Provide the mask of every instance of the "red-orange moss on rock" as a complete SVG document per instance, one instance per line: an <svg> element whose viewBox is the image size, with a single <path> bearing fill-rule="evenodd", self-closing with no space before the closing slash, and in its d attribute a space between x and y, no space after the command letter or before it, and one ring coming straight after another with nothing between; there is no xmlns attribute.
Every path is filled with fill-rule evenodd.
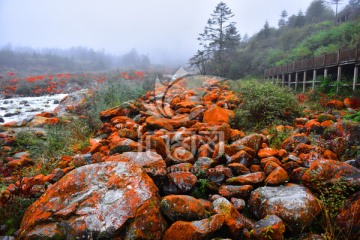
<svg viewBox="0 0 360 240"><path fill-rule="evenodd" d="M20 239L29 239L49 237L53 237L53 232L48 233L43 229L48 229L50 225L60 237L79 237L83 235L85 229L88 234L96 233L101 234L106 232L107 236L117 237L118 231L128 224L130 219L134 219L137 224L127 226L130 229L135 228L146 229L143 235L148 237L144 239L160 239L166 224L157 211L148 208L152 207L156 210L158 203L157 189L153 182L145 173L141 168L126 162L108 162L89 165L78 168L68 174L52 186L32 205L27 210L22 221L20 231ZM141 221L135 217L142 216L143 219L144 214L139 214L139 210L152 212L147 215L152 219L157 228L150 229L142 226L147 221ZM70 231L65 231L60 225L67 224ZM151 200L153 201L153 205L147 203Z"/></svg>
<svg viewBox="0 0 360 240"><path fill-rule="evenodd" d="M233 111L226 109L218 107L213 107L213 108L208 110L204 112L203 122L206 123L214 123L216 124L229 123L232 118L234 118L234 114Z"/></svg>

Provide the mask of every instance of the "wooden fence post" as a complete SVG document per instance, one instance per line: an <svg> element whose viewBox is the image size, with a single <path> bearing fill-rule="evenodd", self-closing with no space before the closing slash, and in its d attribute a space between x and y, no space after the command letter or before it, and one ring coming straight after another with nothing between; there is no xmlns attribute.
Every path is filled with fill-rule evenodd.
<svg viewBox="0 0 360 240"><path fill-rule="evenodd" d="M340 66L338 66L337 76L336 93L339 93L339 85L341 78L341 73L342 67Z"/></svg>
<svg viewBox="0 0 360 240"><path fill-rule="evenodd" d="M305 92L306 88L306 84L307 78L306 74L307 74L305 69L303 77L303 92Z"/></svg>
<svg viewBox="0 0 360 240"><path fill-rule="evenodd" d="M316 69L314 69L313 72L312 86L313 91L315 88L316 74Z"/></svg>
<svg viewBox="0 0 360 240"><path fill-rule="evenodd" d="M355 93L356 89L356 86L358 78L359 66L357 65L355 65L354 70L353 86L353 90Z"/></svg>
<svg viewBox="0 0 360 240"><path fill-rule="evenodd" d="M288 86L291 87L291 83L292 79L291 73L289 73L288 78Z"/></svg>

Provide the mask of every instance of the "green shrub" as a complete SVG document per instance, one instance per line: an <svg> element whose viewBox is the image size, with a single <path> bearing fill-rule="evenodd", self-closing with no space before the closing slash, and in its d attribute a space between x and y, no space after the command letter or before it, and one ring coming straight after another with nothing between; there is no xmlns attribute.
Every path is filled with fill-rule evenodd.
<svg viewBox="0 0 360 240"><path fill-rule="evenodd" d="M285 88L266 82L263 83L258 81L252 80L254 81L235 81L230 84L231 88L243 102L235 111L235 118L232 125L236 128L249 129L260 129L269 126L281 124L286 124L290 123L295 115L299 114L298 102L294 93L289 88Z"/></svg>
<svg viewBox="0 0 360 240"><path fill-rule="evenodd" d="M322 93L326 94L330 97L337 96L337 95L341 96L345 96L347 97L352 95L353 93L351 80L345 78L340 81L332 80L334 78L331 76L327 77L319 77L318 80L321 83L317 86L317 90Z"/></svg>
<svg viewBox="0 0 360 240"><path fill-rule="evenodd" d="M349 239L349 229L343 229L338 226L335 221L336 217L339 213L343 207L346 199L349 196L354 192L354 188L348 187L344 178L340 178L332 182L333 183L331 186L327 186L325 182L319 181L318 184L321 190L316 194L321 204L322 208L321 218L320 222L324 232L322 235L327 239Z"/></svg>
<svg viewBox="0 0 360 240"><path fill-rule="evenodd" d="M4 225L6 228L6 235L14 235L15 232L19 229L21 221L26 209L34 202L34 199L32 199L16 196L12 196L11 200L10 201L7 205L0 208L0 225Z"/></svg>
<svg viewBox="0 0 360 240"><path fill-rule="evenodd" d="M344 116L344 119L351 120L356 122L360 122L360 111L356 111L355 113L349 113Z"/></svg>

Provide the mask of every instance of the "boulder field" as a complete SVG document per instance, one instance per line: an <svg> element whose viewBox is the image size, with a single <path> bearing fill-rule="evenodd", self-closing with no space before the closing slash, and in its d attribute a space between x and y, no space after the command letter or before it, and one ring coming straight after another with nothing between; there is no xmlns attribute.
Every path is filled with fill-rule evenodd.
<svg viewBox="0 0 360 240"><path fill-rule="evenodd" d="M23 195L40 197L25 211L17 239L260 239L284 239L290 236L296 236L300 239L326 239L319 235L311 233L311 225L319 219L323 208L322 203L317 197L322 190L332 188L339 179L345 186L349 197L336 217L337 224L349 232L350 239L360 239L360 204L359 200L360 180L360 158L344 162L339 160L349 147L360 145L360 125L342 120L340 111L336 110L326 115L307 111L305 117L295 119L293 126L276 126L278 132L289 132L289 136L276 148L269 145L273 134L266 130L248 135L237 129L232 129L230 125L234 117L234 109L242 102L227 86L210 79L205 83L200 97L196 89L189 89L181 83L173 86L159 86L156 92L166 92L166 96L156 96L151 92L133 102L128 102L114 108L101 112L102 127L94 138L90 140L91 146L88 153L65 158L51 174L21 179L8 186L1 196L1 203L6 205L6 199L12 195ZM20 168L30 164L32 160L23 155L6 163L3 167ZM327 148L315 142L314 133L327 141ZM3 134L0 139L4 145L14 140Z"/></svg>

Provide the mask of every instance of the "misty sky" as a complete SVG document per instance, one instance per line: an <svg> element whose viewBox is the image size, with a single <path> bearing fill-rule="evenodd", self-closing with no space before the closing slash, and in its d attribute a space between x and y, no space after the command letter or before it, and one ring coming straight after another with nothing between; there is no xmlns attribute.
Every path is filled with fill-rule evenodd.
<svg viewBox="0 0 360 240"><path fill-rule="evenodd" d="M153 62L161 63L180 60L185 61L195 53L198 48L197 35L202 32L210 15L220 0L0 0L0 47L10 43L14 46L28 46L36 48L50 47L65 48L76 46L90 47L96 50L104 49L107 53L123 54L132 48L136 48L141 53L148 54ZM277 21L282 10L286 9L290 15L295 14L301 9L305 12L312 0L223 0L231 9L235 15L232 20L236 22L237 29L243 35L247 33L251 35L260 30L267 19L271 26L277 26Z"/></svg>

